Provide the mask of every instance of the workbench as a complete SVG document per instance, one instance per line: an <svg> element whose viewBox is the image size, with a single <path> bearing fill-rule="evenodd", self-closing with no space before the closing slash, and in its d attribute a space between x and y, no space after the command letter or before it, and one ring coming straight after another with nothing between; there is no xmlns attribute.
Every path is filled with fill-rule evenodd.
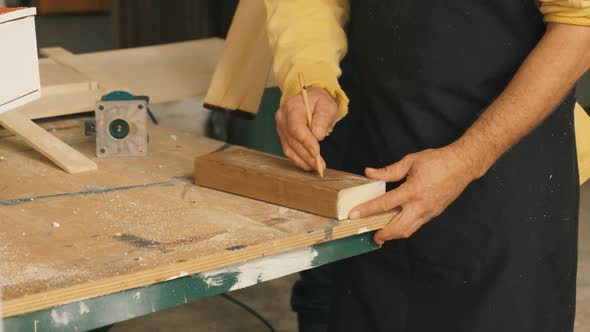
<svg viewBox="0 0 590 332"><path fill-rule="evenodd" d="M147 157L96 159L94 138L82 136L83 117L43 123L46 129L97 163L99 170L75 175L67 174L7 131L0 129L0 282L3 298L2 314L6 331L81 331L94 329L203 298L234 290L377 249L372 240L372 232L388 223L394 214L385 214L360 220L337 221L274 205L193 185L193 160L197 156L227 148L225 143L154 125L150 127L150 150Z"/></svg>

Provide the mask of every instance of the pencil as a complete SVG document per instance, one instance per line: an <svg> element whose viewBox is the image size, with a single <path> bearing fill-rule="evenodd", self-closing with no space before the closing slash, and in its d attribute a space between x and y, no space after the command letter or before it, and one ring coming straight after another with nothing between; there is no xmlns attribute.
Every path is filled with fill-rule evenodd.
<svg viewBox="0 0 590 332"><path fill-rule="evenodd" d="M303 73L299 71L298 76L301 92L304 102L305 107L307 114L307 120L308 126L311 131L312 121L312 114L306 89ZM316 157L316 168L319 175L323 177L325 168L322 165L321 159L321 155L319 153Z"/></svg>

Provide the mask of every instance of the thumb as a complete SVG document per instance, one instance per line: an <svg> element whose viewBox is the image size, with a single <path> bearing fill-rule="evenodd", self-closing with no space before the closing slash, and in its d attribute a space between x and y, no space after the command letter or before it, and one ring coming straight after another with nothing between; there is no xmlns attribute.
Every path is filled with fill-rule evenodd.
<svg viewBox="0 0 590 332"><path fill-rule="evenodd" d="M399 161L386 167L377 169L373 168L366 168L365 171L366 176L372 179L381 180L388 182L396 182L401 180L406 177L412 165L412 158L407 156Z"/></svg>
<svg viewBox="0 0 590 332"><path fill-rule="evenodd" d="M311 129L312 133L318 141L322 141L327 135L332 128L335 120L338 109L336 102L329 96L324 96L322 95L316 104L313 114Z"/></svg>

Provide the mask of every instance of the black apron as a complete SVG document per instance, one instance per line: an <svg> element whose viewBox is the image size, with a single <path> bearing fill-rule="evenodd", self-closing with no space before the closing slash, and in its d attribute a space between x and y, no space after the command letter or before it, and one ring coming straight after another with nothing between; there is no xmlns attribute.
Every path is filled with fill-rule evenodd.
<svg viewBox="0 0 590 332"><path fill-rule="evenodd" d="M463 194L438 217L424 226L409 239L388 242L381 250L347 260L339 264L329 321L329 331L368 331L539 332L572 331L574 321L579 191L573 119L573 97L571 93L550 117L502 157L485 176L469 185ZM457 139L504 89L526 57L542 36L546 28L533 0L351 0L351 34L349 41L352 54L355 88L351 93L351 118L355 119L344 168L357 171L366 166L383 166L396 162L409 153L445 146ZM338 125L333 136L338 137Z"/></svg>

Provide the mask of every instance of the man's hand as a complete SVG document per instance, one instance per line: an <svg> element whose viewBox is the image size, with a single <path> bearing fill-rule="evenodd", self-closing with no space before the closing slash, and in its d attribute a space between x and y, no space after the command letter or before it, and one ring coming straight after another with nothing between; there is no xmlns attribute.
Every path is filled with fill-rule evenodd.
<svg viewBox="0 0 590 332"><path fill-rule="evenodd" d="M374 241L382 245L385 241L402 238L408 238L423 225L443 212L463 191L469 183L479 176L480 172L462 157L453 145L442 148L426 150L408 155L398 162L384 168L379 169L367 168L365 172L369 178L392 182L396 182L406 178L405 182L397 188L377 198L355 207L348 216L352 219L362 218L378 213L388 211L401 205L402 210L399 216L375 234Z"/></svg>
<svg viewBox="0 0 590 332"><path fill-rule="evenodd" d="M323 140L332 128L336 118L338 106L332 97L323 88L313 87L309 87L307 91L309 98L310 107L313 113L311 131L307 124L307 115L301 94L292 97L280 108L276 114L276 123L277 131L280 137L283 151L287 157L299 167L307 171L316 169L316 164L315 159L320 153L319 141ZM322 159L323 165L325 169L325 163Z"/></svg>

